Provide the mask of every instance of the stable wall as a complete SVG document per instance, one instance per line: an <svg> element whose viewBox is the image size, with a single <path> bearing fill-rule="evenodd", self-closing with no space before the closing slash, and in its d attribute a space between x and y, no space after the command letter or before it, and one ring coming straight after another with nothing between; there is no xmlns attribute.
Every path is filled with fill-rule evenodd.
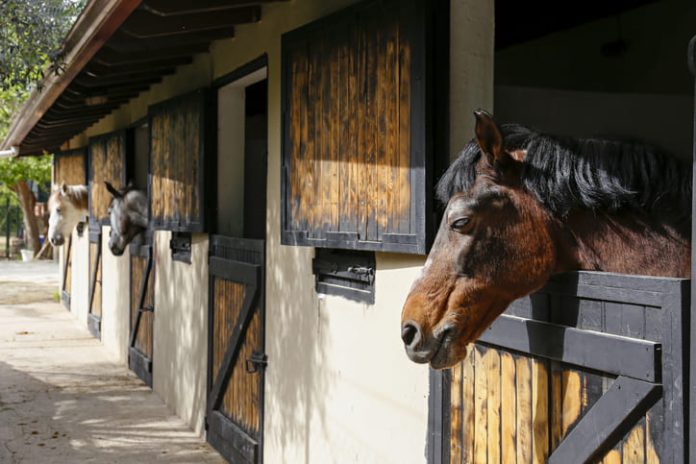
<svg viewBox="0 0 696 464"><path fill-rule="evenodd" d="M119 363L128 364L130 289L130 253L128 247L122 256L118 257L114 256L108 246L108 239L110 231L110 226L102 226L101 254L102 258L102 303L101 340L103 344L116 359Z"/></svg>
<svg viewBox="0 0 696 464"><path fill-rule="evenodd" d="M520 123L547 133L581 137L596 136L607 136L646 142L685 160L690 160L692 148L693 100L692 96L591 92L525 87L495 86L495 115L498 122Z"/></svg>
<svg viewBox="0 0 696 464"><path fill-rule="evenodd" d="M75 228L72 232L72 270L71 293L70 308L71 312L77 319L81 323L85 326L87 325L89 306L89 284L91 276L89 274L89 238L87 225L86 224L81 237Z"/></svg>
<svg viewBox="0 0 696 464"><path fill-rule="evenodd" d="M203 434L206 405L208 320L208 236L204 234L192 234L191 264L173 260L169 246L171 231L156 231L154 235L155 297L153 363L153 389L177 415L199 434Z"/></svg>
<svg viewBox="0 0 696 464"><path fill-rule="evenodd" d="M192 64L178 68L177 74L168 77L70 142L70 146L83 146L88 137L124 127L147 115L147 106L195 89L266 53L268 57L268 138L266 351L269 359L265 387L264 456L265 462L298 462L425 463L428 416L428 367L411 363L404 353L400 333L400 311L411 283L419 273L425 257L383 253L377 254L376 295L375 305L360 304L338 297L320 298L315 291L311 264L314 248L280 246L280 151L281 129L280 96L280 34L355 3L350 0L304 0L295 2L264 5L262 22L235 28L236 38L213 43L210 54L197 55ZM206 236L194 234L192 265L172 261L169 246L170 232L155 233L155 302L153 388L173 411L201 433L205 411L207 351L208 242ZM472 109L493 107L493 5L487 0L452 0L451 90L450 107L451 152L473 135Z"/></svg>

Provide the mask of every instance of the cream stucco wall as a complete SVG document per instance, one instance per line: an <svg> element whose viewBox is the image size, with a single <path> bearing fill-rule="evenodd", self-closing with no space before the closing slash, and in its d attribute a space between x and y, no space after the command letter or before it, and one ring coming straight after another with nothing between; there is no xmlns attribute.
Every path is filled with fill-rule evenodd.
<svg viewBox="0 0 696 464"><path fill-rule="evenodd" d="M154 264L156 268L153 364L153 389L178 416L182 418L199 434L203 433L206 404L208 317L208 239L206 234L192 234L191 264L172 260L169 245L171 231L157 231L154 235Z"/></svg>
<svg viewBox="0 0 696 464"><path fill-rule="evenodd" d="M87 325L89 294L89 235L86 225L81 237L75 228L72 233L72 269L71 292L70 309L74 316L83 324Z"/></svg>
<svg viewBox="0 0 696 464"><path fill-rule="evenodd" d="M130 254L128 248L121 257L114 256L108 246L108 241L110 226L102 226L102 241L101 245L102 267L102 302L101 341L119 363L128 363L129 319L130 287Z"/></svg>
<svg viewBox="0 0 696 464"><path fill-rule="evenodd" d="M256 24L237 26L235 38L214 43L209 54L198 55L193 62L69 142L71 146L85 145L87 137L126 126L147 114L148 105L193 90L265 53L268 57L269 102L268 111L268 159L266 349L269 359L265 387L264 458L269 463L301 462L424 463L427 426L428 367L412 364L404 354L399 334L401 307L410 285L419 272L425 258L417 255L377 254L376 304L362 305L337 297L320 298L315 293L311 265L314 249L280 245L280 38L282 33L348 6L353 0L296 0L263 6L263 19ZM192 265L171 261L168 232L155 233L155 307L154 389L176 413L201 432L205 408L207 352L208 243L205 235L194 235ZM493 5L489 0L452 0L451 90L451 153L463 145L472 135L472 109L493 107Z"/></svg>

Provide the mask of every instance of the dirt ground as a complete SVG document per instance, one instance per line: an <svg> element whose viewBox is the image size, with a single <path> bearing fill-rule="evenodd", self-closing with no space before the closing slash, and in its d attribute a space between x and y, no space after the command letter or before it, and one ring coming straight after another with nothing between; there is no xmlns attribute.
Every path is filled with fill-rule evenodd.
<svg viewBox="0 0 696 464"><path fill-rule="evenodd" d="M125 367L116 363L102 345L83 328L64 307L53 301L57 288L57 265L53 263L12 263L0 261L0 464L66 463L223 463L222 458L178 418L170 412L159 398Z"/></svg>

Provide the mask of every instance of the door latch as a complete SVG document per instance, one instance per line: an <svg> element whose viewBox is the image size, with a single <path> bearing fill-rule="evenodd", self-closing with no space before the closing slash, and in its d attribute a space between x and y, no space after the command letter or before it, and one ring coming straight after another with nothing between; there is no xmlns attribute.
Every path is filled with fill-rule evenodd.
<svg viewBox="0 0 696 464"><path fill-rule="evenodd" d="M263 353L258 352L254 351L250 357L246 359L246 364L245 368L247 373L256 373L261 368L265 368L267 364L267 355Z"/></svg>

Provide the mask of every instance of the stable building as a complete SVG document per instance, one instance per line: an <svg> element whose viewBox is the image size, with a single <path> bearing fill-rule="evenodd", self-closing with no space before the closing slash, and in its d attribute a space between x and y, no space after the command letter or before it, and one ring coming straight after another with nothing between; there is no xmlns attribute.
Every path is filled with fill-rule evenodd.
<svg viewBox="0 0 696 464"><path fill-rule="evenodd" d="M473 134L472 109L492 109L501 120L533 125L547 131L575 135L607 134L641 137L690 158L694 85L684 60L696 9L684 0L576 3L573 13L548 1L536 7L471 0L332 0L252 1L90 0L65 41L61 71L47 76L18 114L2 147L18 147L20 157L54 151L54 181L89 186L89 223L61 248L61 297L67 309L230 462L568 462L568 455L609 462L689 462L689 383L689 280L576 274L513 306L458 367L439 373L407 360L400 337L400 309L432 243L441 209L433 197L435 181ZM120 187L130 184L148 193L150 228L119 258L108 249L110 196L103 182ZM637 363L609 362L581 351L587 343L620 349ZM549 334L565 349L550 349L534 341ZM645 30L665 29L659 45ZM611 420L595 412L616 403ZM615 391L625 384L633 395L627 400Z"/></svg>

